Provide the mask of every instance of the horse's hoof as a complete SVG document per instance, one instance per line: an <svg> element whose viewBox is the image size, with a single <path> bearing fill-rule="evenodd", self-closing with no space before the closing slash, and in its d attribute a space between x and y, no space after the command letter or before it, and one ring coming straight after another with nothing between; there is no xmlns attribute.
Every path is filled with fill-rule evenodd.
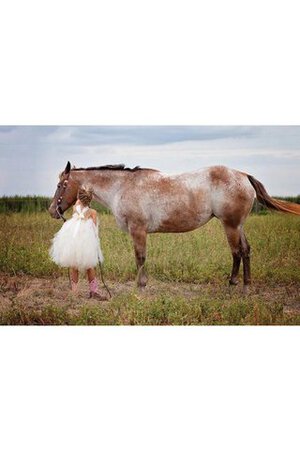
<svg viewBox="0 0 300 450"><path fill-rule="evenodd" d="M248 285L244 285L243 288L243 294L244 296L248 296L250 293L250 286Z"/></svg>
<svg viewBox="0 0 300 450"><path fill-rule="evenodd" d="M137 282L137 287L141 289L144 289L146 287L148 280L148 278L146 277L141 277L141 279L138 279Z"/></svg>
<svg viewBox="0 0 300 450"><path fill-rule="evenodd" d="M238 280L230 279L229 281L229 285L232 286L236 286L238 284Z"/></svg>

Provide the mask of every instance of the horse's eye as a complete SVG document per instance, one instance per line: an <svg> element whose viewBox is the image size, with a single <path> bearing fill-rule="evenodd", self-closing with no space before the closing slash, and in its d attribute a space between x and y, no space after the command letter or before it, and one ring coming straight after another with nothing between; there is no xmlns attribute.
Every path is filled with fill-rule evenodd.
<svg viewBox="0 0 300 450"><path fill-rule="evenodd" d="M61 186L59 183L57 186L58 190Z"/></svg>

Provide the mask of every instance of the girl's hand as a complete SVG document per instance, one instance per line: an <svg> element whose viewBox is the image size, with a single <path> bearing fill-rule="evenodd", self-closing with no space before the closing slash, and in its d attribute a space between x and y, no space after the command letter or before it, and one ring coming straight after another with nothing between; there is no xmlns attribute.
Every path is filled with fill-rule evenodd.
<svg viewBox="0 0 300 450"><path fill-rule="evenodd" d="M91 216L95 225L96 227L97 225L97 212L95 210L91 210Z"/></svg>

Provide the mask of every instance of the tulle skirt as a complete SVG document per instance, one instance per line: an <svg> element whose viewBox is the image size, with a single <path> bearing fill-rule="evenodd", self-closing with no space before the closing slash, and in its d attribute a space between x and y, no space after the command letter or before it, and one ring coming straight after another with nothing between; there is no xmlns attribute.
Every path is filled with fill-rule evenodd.
<svg viewBox="0 0 300 450"><path fill-rule="evenodd" d="M82 220L72 218L65 222L62 227L54 237L52 243L49 253L53 261L61 267L73 267L82 270L86 270L95 267L99 261L102 263L104 258L101 251L98 233L98 226L96 227L92 219Z"/></svg>

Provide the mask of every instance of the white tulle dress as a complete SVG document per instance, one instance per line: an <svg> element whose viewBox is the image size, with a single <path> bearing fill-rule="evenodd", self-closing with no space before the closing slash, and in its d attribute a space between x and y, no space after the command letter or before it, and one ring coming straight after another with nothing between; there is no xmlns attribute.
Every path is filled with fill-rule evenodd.
<svg viewBox="0 0 300 450"><path fill-rule="evenodd" d="M54 262L60 266L65 267L73 267L82 270L86 270L95 267L99 261L102 263L104 259L100 246L98 231L98 221L96 226L92 218L86 219L85 215L89 209L89 207L85 207L82 209L80 205L76 205L75 209L76 209L71 219L67 220L53 238L51 247L49 251L51 257Z"/></svg>

